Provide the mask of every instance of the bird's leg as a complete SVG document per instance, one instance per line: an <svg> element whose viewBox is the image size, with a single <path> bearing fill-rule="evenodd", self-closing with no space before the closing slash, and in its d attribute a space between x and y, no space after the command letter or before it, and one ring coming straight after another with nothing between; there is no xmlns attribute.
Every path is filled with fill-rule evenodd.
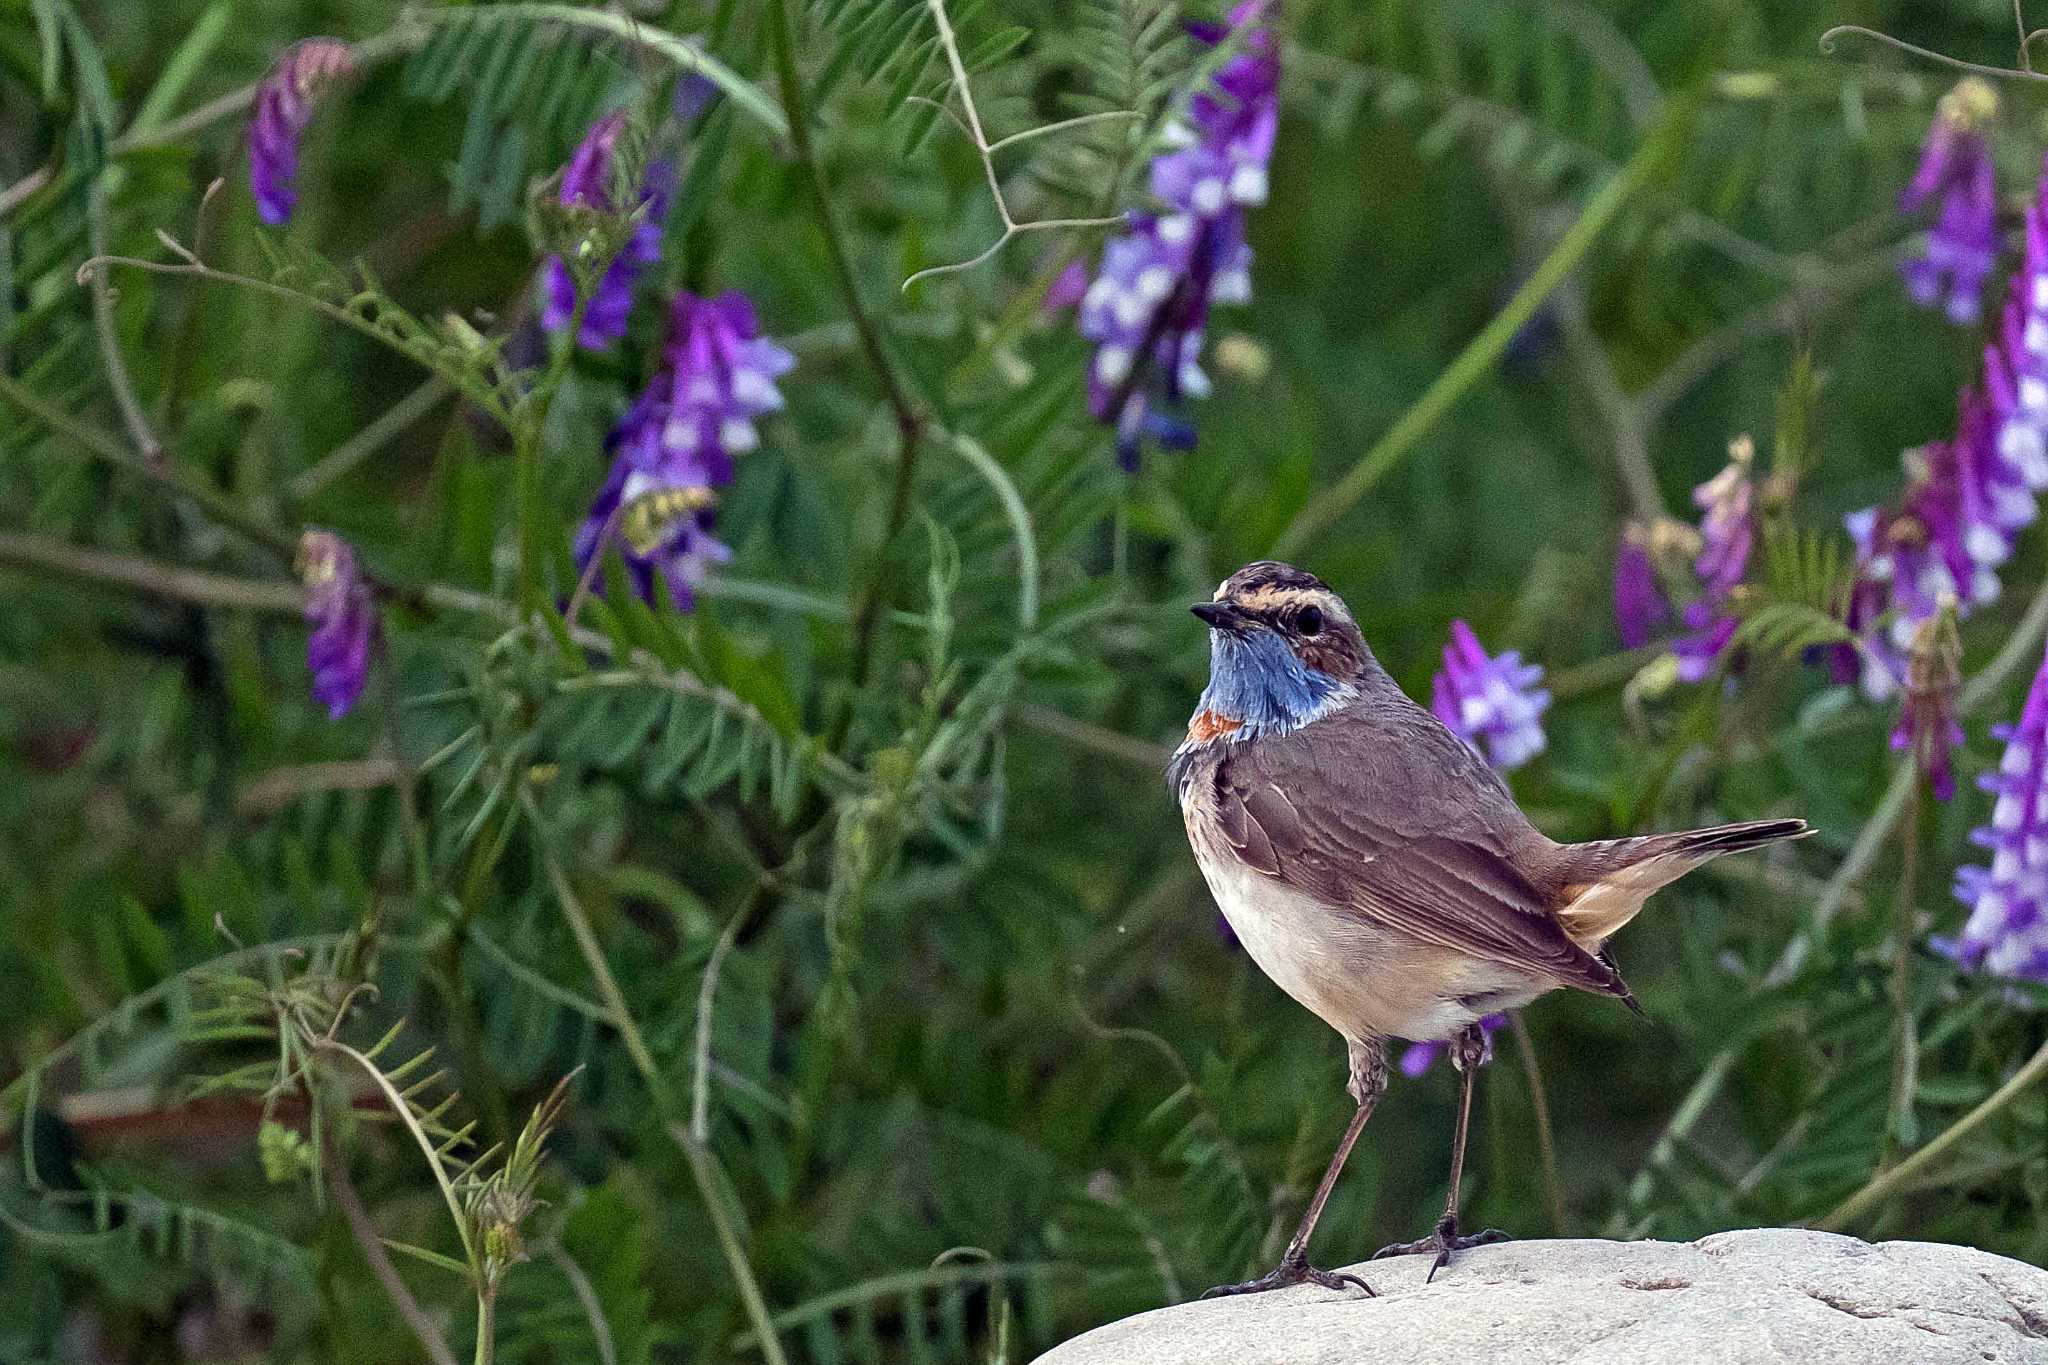
<svg viewBox="0 0 2048 1365"><path fill-rule="evenodd" d="M1461 1182L1476 1075L1487 1056L1487 1042L1483 1031L1477 1023L1464 1027L1450 1042L1449 1053L1453 1066L1461 1075L1460 1099L1455 1126L1449 1187L1444 1213L1430 1235L1412 1242L1389 1245L1374 1254L1374 1258L1434 1251L1434 1260L1424 1282L1428 1282L1446 1265L1453 1251L1510 1240L1509 1235L1494 1229L1461 1236L1457 1228Z"/></svg>
<svg viewBox="0 0 2048 1365"><path fill-rule="evenodd" d="M1306 1283L1332 1289L1356 1287L1373 1296L1373 1290L1358 1276L1321 1270L1309 1264L1307 1254L1308 1242L1350 1153L1389 1081L1382 1047L1377 1041L1350 1043L1350 1077L1346 1087L1358 1106L1278 1266L1266 1275L1242 1283L1218 1286L1205 1292L1204 1298L1251 1293Z"/></svg>

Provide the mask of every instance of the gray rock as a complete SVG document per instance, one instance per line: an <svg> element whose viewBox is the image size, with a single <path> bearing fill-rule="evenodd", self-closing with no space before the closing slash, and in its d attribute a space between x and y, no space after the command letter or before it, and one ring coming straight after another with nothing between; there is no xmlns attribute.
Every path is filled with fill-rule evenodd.
<svg viewBox="0 0 2048 1365"><path fill-rule="evenodd" d="M1040 1357L1042 1365L1698 1365L2048 1365L2048 1271L1970 1248L1912 1242L1867 1243L1858 1239L1810 1231L1768 1229L1722 1233L1690 1244L1585 1240L1515 1242L1463 1251L1432 1285L1423 1284L1428 1258L1413 1255L1348 1268L1366 1278L1379 1296L1309 1287L1182 1304L1103 1326Z"/></svg>

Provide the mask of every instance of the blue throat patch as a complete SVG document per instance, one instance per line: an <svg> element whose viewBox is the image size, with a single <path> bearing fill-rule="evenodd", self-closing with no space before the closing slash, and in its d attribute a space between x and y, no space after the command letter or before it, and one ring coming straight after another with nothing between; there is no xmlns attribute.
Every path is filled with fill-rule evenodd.
<svg viewBox="0 0 2048 1365"><path fill-rule="evenodd" d="M1205 710L1242 724L1230 737L1243 740L1264 733L1284 733L1316 719L1350 689L1333 676L1305 665L1279 636L1268 630L1256 629L1241 637L1220 630L1212 632L1212 677L1198 704L1197 714Z"/></svg>

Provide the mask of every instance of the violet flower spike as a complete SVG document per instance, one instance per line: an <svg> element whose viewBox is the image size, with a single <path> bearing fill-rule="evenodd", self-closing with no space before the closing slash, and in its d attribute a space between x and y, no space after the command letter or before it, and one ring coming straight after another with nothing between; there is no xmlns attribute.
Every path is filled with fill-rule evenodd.
<svg viewBox="0 0 2048 1365"><path fill-rule="evenodd" d="M1400 1071L1411 1079L1418 1078L1427 1072L1439 1058L1447 1053L1449 1044L1445 1041L1416 1042L1403 1051L1398 1063ZM1492 1034L1509 1023L1506 1013L1494 1013L1483 1016L1478 1022L1486 1045L1481 1062L1492 1060Z"/></svg>
<svg viewBox="0 0 2048 1365"><path fill-rule="evenodd" d="M1680 682L1695 683L1706 681L1730 644L1739 626L1739 619L1704 601L1695 601L1687 605L1682 614L1682 620L1689 633L1673 643L1672 652L1677 664L1677 675Z"/></svg>
<svg viewBox="0 0 2048 1365"><path fill-rule="evenodd" d="M1081 299L1080 331L1098 346L1087 372L1091 413L1115 429L1119 463L1133 471L1145 441L1171 449L1190 449L1195 429L1177 410L1185 399L1205 397L1210 385L1199 364L1209 307L1250 300L1250 250L1245 241L1246 209L1264 202L1279 110L1277 48L1264 23L1266 0L1247 0L1231 11L1228 26L1189 24L1195 39L1213 48L1235 33L1240 47L1217 69L1210 87L1191 95L1185 114L1168 129L1169 150L1153 161L1149 184L1165 211L1130 216L1128 229L1106 245L1100 271Z"/></svg>
<svg viewBox="0 0 2048 1365"><path fill-rule="evenodd" d="M1887 696L1906 680L1906 659L1917 632L1947 598L1955 598L1959 615L1997 600L2002 589L1997 571L2011 554L2017 530L2033 521L2038 510L2022 469L2001 453L1995 400L1967 387L1958 396L1957 432L1951 441L1934 441L1904 455L1908 486L1897 507L1853 513L1845 522L1858 549L1858 581L1878 584L1890 609L1890 632L1865 636L1865 654L1881 666L1864 670L1865 691L1875 698Z"/></svg>
<svg viewBox="0 0 2048 1365"><path fill-rule="evenodd" d="M307 655L314 699L327 707L331 718L339 720L354 704L364 690L369 662L378 636L378 620L372 591L349 544L330 531L310 529L301 536L295 566L309 592L304 615L314 628L309 638Z"/></svg>
<svg viewBox="0 0 2048 1365"><path fill-rule="evenodd" d="M1082 297L1080 331L1100 344L1088 373L1090 407L1096 418L1116 426L1119 462L1135 470L1141 443L1148 439L1168 449L1187 450L1194 445L1194 428L1175 411L1183 398L1207 396L1211 386L1199 363L1209 305L1215 302L1240 302L1249 297L1249 248L1241 241L1242 221L1231 215L1206 220L1183 214L1164 218L1133 215L1129 232L1106 245L1100 273Z"/></svg>
<svg viewBox="0 0 2048 1365"><path fill-rule="evenodd" d="M2048 888L2048 660L2032 682L2018 725L1994 727L1992 734L2007 744L1998 772L1981 775L1978 785L1997 796L1989 824L1973 832L1971 840L1992 851L1991 867L1969 866L1958 871L1954 893L1971 912L1958 938L1930 938L1930 946L1971 971L2048 982L2048 915L2044 915L2044 888Z"/></svg>
<svg viewBox="0 0 2048 1365"><path fill-rule="evenodd" d="M1432 712L1456 735L1500 771L1514 769L1543 751L1546 742L1540 718L1551 702L1550 694L1537 686L1543 675L1542 667L1523 663L1519 652L1510 650L1490 657L1463 619L1451 622L1451 640L1443 652L1445 668L1433 677Z"/></svg>
<svg viewBox="0 0 2048 1365"><path fill-rule="evenodd" d="M2048 488L2048 160L2044 160L2043 174L2024 214L2025 246L2021 268L2011 278L1999 336L1986 350L1986 388L1996 421L1995 450L2035 494Z"/></svg>
<svg viewBox="0 0 2048 1365"><path fill-rule="evenodd" d="M755 309L744 293L729 291L711 300L680 292L672 306L670 338L665 353L670 370L659 443L666 455L701 473L708 483L723 484L731 480L733 457L753 450L759 444L754 420L785 405L775 381L795 366L794 356L775 343L760 337Z"/></svg>
<svg viewBox="0 0 2048 1365"><path fill-rule="evenodd" d="M1613 608L1621 639L1626 648L1635 649L1647 644L1656 630L1671 619L1671 606L1657 578L1649 543L1650 532L1639 524L1631 522L1624 530L1616 555L1613 580Z"/></svg>
<svg viewBox="0 0 2048 1365"><path fill-rule="evenodd" d="M1754 461L1754 444L1745 436L1730 444L1730 461L1716 477L1696 487L1693 495L1695 504L1702 509L1701 548L1695 566L1706 596L1718 602L1726 598L1743 579L1755 539L1754 490L1751 468Z"/></svg>
<svg viewBox="0 0 2048 1365"><path fill-rule="evenodd" d="M649 163L637 203L640 216L632 234L607 267L587 301L576 341L586 350L602 350L626 334L636 285L646 268L660 259L661 224L674 191L674 167L660 160ZM558 198L564 206L581 205L604 212L615 211L611 191L614 157L626 114L620 109L593 123L563 172ZM551 332L561 332L574 316L577 299L573 275L560 255L551 255L543 267L542 327Z"/></svg>
<svg viewBox="0 0 2048 1365"><path fill-rule="evenodd" d="M1728 464L1714 478L1697 486L1692 497L1703 513L1699 531L1701 545L1693 566L1701 587L1701 596L1685 606L1681 618L1688 634L1673 645L1680 681L1695 683L1709 676L1732 640L1740 622L1729 606L1745 575L1756 532L1754 515L1753 442L1745 435L1730 443Z"/></svg>
<svg viewBox="0 0 2048 1365"><path fill-rule="evenodd" d="M579 572L613 540L619 544L637 594L653 603L656 581L662 582L677 610L688 611L709 566L730 559L730 550L712 534L716 488L732 481L735 457L757 447L755 420L785 404L775 382L796 363L788 351L761 337L751 301L736 291L708 300L684 291L673 302L662 366L607 440L615 462L576 539L574 553Z"/></svg>
<svg viewBox="0 0 2048 1365"><path fill-rule="evenodd" d="M286 50L259 85L248 130L250 186L263 222L276 226L288 222L297 202L296 180L299 160L299 142L315 111L317 98L325 86L352 73L355 59L348 45L335 38L309 38Z"/></svg>
<svg viewBox="0 0 2048 1365"><path fill-rule="evenodd" d="M1998 95L1987 82L1971 76L1958 83L1940 102L1925 139L1916 173L1899 198L1900 213L1916 213L1930 197L1941 196L1937 218L1920 253L1901 262L1901 272L1910 296L1924 307L1941 303L1952 323L1971 326L1980 318L1982 289L1995 264L1999 246L1995 174L1987 142L1981 130L1998 112Z"/></svg>

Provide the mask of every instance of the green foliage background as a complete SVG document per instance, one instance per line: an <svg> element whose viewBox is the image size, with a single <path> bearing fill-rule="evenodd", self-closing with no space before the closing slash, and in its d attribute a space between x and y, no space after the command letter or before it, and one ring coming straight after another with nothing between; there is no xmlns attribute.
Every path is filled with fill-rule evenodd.
<svg viewBox="0 0 2048 1365"><path fill-rule="evenodd" d="M1623 519L1688 506L1739 432L1801 474L1789 521L1832 543L1844 512L1895 495L1901 448L1946 435L1982 340L1906 303L1892 264L1913 230L1891 207L1950 72L1820 30L1860 22L1963 59L2014 63L2009 5L1612 0L1287 0L1283 124L1270 203L1253 214L1255 303L1216 316L1199 450L1122 475L1083 402L1084 344L1038 301L1059 266L1101 230L1020 235L989 265L899 288L912 272L980 252L1001 229L973 150L927 102L950 91L923 2L818 0L788 15L797 110L776 68L776 4L569 6L0 0L0 983L8 1174L0 1183L0 1358L418 1359L310 1156L287 1149L308 1093L364 1204L458 1352L476 1331L457 1238L420 1150L319 1037L323 1023L386 1069L432 1046L445 1123L489 1148L578 1067L497 1305L496 1352L508 1360L1019 1360L1076 1331L1263 1268L1287 1235L1347 1113L1338 1043L1222 940L1158 772L1207 673L1203 630L1184 608L1315 507L1475 336L1623 166L1630 195L1529 331L1296 557L1338 587L1395 676L1424 693L1452 616L1549 669L1551 750L1513 780L1540 825L1561 839L1801 812L1820 837L1668 891L1618 945L1651 1022L1589 997L1546 999L1483 1076L1466 1220L1523 1234L1672 1237L1818 1218L1977 1106L2048 1038L2034 1003L1894 943L1901 899L1918 935L1961 921L1946 884L1987 799L1924 809L1837 875L1892 781L1891 715L1767 648L1727 687L1645 688L1609 625L1606 576ZM659 310L644 303L627 344L550 371L528 318L545 186L593 114L624 100L649 119L676 73L678 35L750 84L697 130L664 247L665 286L746 290L801 364L720 512L737 557L691 618L593 599L581 642L519 620L518 467L530 459L545 598L570 591L565 540L602 476L601 436L653 363ZM1148 139L1201 72L1170 7L1139 0L989 0L952 9L990 136L1122 110L998 154L1004 193L1021 216L1093 217L1141 205ZM1849 1229L2048 1258L2048 1106L2025 1091ZM1453 1085L1444 1068L1395 1086L1337 1192L1316 1245L1329 1265L1425 1230L1442 1195ZM362 707L337 725L309 700L287 545L305 523L340 530L386 585L389 646ZM257 227L233 93L314 32L371 44L362 72L315 119L292 225ZM2019 641L1970 717L1964 772L1987 768L2039 655L2040 529L2006 570L2006 601L1964 623L1966 677ZM78 266L97 250L175 263L160 230L222 270L348 307L359 263L421 330L366 335L274 291L114 267L99 326ZM2047 143L2038 89L2008 82L1995 145L2015 206ZM163 457L148 468L108 376L111 342ZM646 1049L636 1060L574 925L583 920ZM468 393L420 390L423 358Z"/></svg>

